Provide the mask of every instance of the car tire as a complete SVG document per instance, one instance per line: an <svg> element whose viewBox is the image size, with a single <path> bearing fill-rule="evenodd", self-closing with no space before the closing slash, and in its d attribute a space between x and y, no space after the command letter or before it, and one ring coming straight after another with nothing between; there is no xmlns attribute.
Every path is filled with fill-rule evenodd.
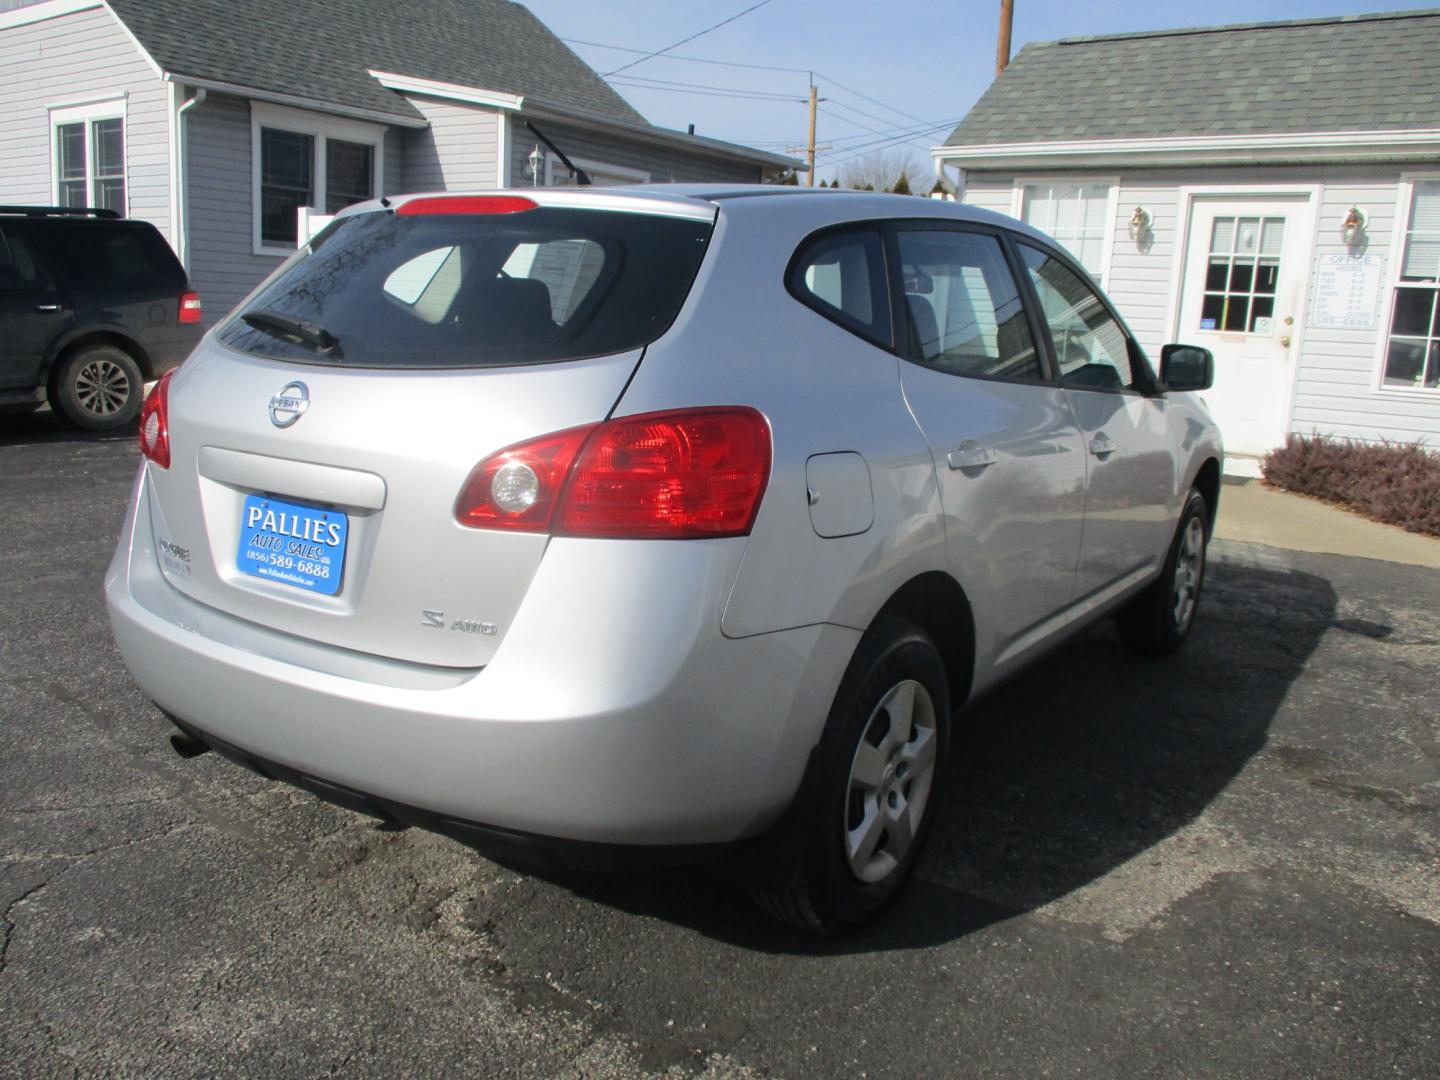
<svg viewBox="0 0 1440 1080"><path fill-rule="evenodd" d="M108 345L94 345L79 349L65 357L58 366L51 385L50 402L57 412L74 426L90 431L107 431L123 427L135 420L140 410L144 392L143 376L135 360L121 348Z"/></svg>
<svg viewBox="0 0 1440 1080"><path fill-rule="evenodd" d="M1119 611L1117 618L1117 627L1123 643L1134 652L1152 656L1166 655L1177 649L1189 635L1198 608L1204 579L1209 532L1209 513L1204 497L1196 489L1191 489L1160 575L1156 580Z"/></svg>
<svg viewBox="0 0 1440 1080"><path fill-rule="evenodd" d="M931 823L946 769L950 734L950 696L944 665L934 642L921 628L906 620L886 619L868 631L843 677L807 782L790 813L801 815L792 865L778 879L789 883L779 888L751 888L754 899L772 916L816 934L837 934L863 926L879 915L898 894L913 869Z"/></svg>

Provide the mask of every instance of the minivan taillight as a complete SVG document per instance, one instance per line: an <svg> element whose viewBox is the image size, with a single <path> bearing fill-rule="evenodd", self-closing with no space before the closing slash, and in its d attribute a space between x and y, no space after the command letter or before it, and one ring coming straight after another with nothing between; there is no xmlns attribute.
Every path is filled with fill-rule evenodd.
<svg viewBox="0 0 1440 1080"><path fill-rule="evenodd" d="M200 323L202 319L202 305L198 292L188 291L181 294L179 301L178 314L178 323L183 325Z"/></svg>
<svg viewBox="0 0 1440 1080"><path fill-rule="evenodd" d="M455 518L465 526L544 532L577 537L680 539L746 535L751 530L770 475L771 441L767 420L753 408L719 407L637 415L557 433L504 449L478 464L467 479L455 506Z"/></svg>
<svg viewBox="0 0 1440 1080"><path fill-rule="evenodd" d="M155 385L143 403L139 419L139 444L142 455L162 468L168 469L171 461L168 431L168 386L173 372L167 372Z"/></svg>

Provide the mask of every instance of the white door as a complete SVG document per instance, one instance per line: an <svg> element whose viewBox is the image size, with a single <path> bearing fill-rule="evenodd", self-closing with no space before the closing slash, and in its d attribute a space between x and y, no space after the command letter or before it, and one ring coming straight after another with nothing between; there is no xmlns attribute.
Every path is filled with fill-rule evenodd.
<svg viewBox="0 0 1440 1080"><path fill-rule="evenodd" d="M1215 384L1204 397L1220 428L1228 453L1261 454L1281 444L1288 427L1298 331L1312 230L1312 207L1306 195L1287 197L1196 197L1192 204L1183 274L1180 319L1173 340L1208 347L1215 355Z"/></svg>

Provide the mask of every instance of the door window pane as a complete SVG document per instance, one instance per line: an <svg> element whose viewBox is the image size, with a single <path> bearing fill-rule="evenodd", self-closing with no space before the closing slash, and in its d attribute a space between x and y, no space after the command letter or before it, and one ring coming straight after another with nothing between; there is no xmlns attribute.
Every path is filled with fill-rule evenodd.
<svg viewBox="0 0 1440 1080"><path fill-rule="evenodd" d="M374 194L373 175L374 148L367 144L356 143L328 137L326 141L325 213L334 214L350 205L372 198Z"/></svg>
<svg viewBox="0 0 1440 1080"><path fill-rule="evenodd" d="M1063 385L1076 388L1116 390L1139 387L1138 374L1132 367L1127 336L1119 324L1110 314L1092 287L1057 259L1036 248L1021 243L1020 251L1044 311Z"/></svg>
<svg viewBox="0 0 1440 1080"><path fill-rule="evenodd" d="M1015 379L1038 382L1045 380L1020 296L998 240L990 235L938 229L906 229L897 234L904 283L911 358L950 374Z"/></svg>
<svg viewBox="0 0 1440 1080"><path fill-rule="evenodd" d="M296 212L300 206L314 206L313 166L314 162L314 136L266 128L261 129L261 238L264 243L292 246L297 242L297 223Z"/></svg>
<svg viewBox="0 0 1440 1080"><path fill-rule="evenodd" d="M1274 300L1280 268L1279 256L1283 248L1285 218L1217 216L1213 221L1200 321L1197 330L1266 334L1273 333Z"/></svg>
<svg viewBox="0 0 1440 1080"><path fill-rule="evenodd" d="M892 346L888 295L885 279L885 265L879 233L870 229L823 234L803 248L795 261L788 282L792 294L821 314L858 334L887 347Z"/></svg>
<svg viewBox="0 0 1440 1080"><path fill-rule="evenodd" d="M1035 183L1022 186L1021 219L1049 235L1069 251L1095 279L1100 281L1105 237L1111 226L1109 218L1109 201L1110 185L1102 183L1081 184L1073 183Z"/></svg>

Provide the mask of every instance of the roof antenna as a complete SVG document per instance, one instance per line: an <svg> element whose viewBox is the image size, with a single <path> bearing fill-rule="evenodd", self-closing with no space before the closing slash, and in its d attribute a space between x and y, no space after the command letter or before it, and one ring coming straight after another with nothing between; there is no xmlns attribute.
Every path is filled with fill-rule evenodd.
<svg viewBox="0 0 1440 1080"><path fill-rule="evenodd" d="M540 141L560 159L575 180L577 185L593 185L593 181L585 171L571 162L566 155L537 128L534 124L527 120L526 127L535 134Z"/></svg>

